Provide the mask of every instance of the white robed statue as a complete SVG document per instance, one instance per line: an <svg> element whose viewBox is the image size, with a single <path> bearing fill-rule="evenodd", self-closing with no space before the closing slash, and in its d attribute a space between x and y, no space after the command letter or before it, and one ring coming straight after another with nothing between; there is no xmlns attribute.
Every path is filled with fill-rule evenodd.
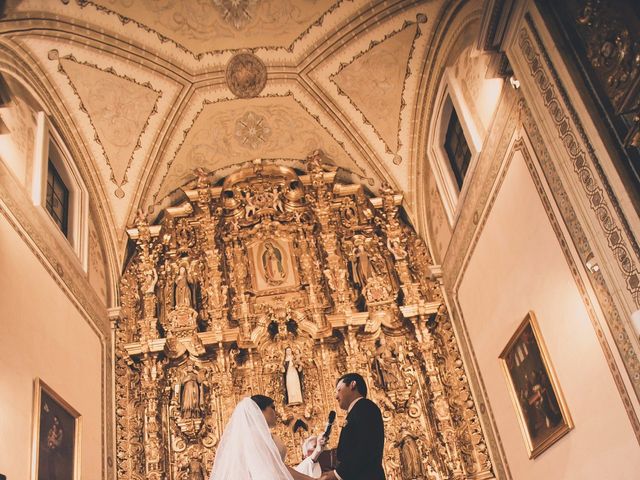
<svg viewBox="0 0 640 480"><path fill-rule="evenodd" d="M270 431L276 424L275 404L271 398L260 395L245 398L239 402L225 428L219 445L216 454L210 480L311 480L312 477L302 474L285 465L284 460L285 451L280 451Z"/></svg>

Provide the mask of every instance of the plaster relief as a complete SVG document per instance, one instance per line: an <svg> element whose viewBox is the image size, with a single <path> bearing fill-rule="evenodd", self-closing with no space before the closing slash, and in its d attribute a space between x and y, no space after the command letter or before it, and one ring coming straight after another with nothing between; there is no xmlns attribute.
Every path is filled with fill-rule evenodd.
<svg viewBox="0 0 640 480"><path fill-rule="evenodd" d="M243 99L213 103L206 103L191 127L185 134L185 141L174 159L168 166L167 173L155 197L159 201L176 188L193 179L193 169L198 166L210 171L249 161L259 157L263 159L302 159L315 150L320 148L336 165L362 175L362 170L353 162L338 142L312 118L292 96L269 98Z"/></svg>
<svg viewBox="0 0 640 480"><path fill-rule="evenodd" d="M237 97L244 98L255 97L260 93L266 84L267 74L265 66L258 57L248 53L242 53L233 57L228 64L226 72L226 79L228 87Z"/></svg>
<svg viewBox="0 0 640 480"><path fill-rule="evenodd" d="M119 186L127 182L126 173L134 152L139 146L139 138L143 133L149 118L155 111L155 106L160 94L149 86L136 83L129 79L120 77L110 71L104 71L92 66L76 62L72 57L60 58L60 67L68 77L85 110L89 116L96 133L96 140L102 147L112 172L111 181Z"/></svg>
<svg viewBox="0 0 640 480"><path fill-rule="evenodd" d="M399 146L398 137L398 130L404 84L413 43L417 33L418 25L413 25L395 34L359 56L353 61L342 69L332 78L342 93L348 97L362 114L365 120L373 125L378 134L392 152L396 152Z"/></svg>
<svg viewBox="0 0 640 480"><path fill-rule="evenodd" d="M136 2L129 0L104 0L96 2L86 2L109 12L114 12L128 20L133 20L144 28L154 30L164 37L169 38L195 54L217 50L254 48L267 45L273 47L288 47L337 2L330 0L236 0L215 0L207 2L193 0L176 2L145 0Z"/></svg>

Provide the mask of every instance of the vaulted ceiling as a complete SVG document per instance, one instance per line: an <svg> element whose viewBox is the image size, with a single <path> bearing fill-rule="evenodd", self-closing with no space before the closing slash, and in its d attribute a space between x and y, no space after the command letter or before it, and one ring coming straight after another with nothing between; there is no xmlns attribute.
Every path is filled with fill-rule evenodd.
<svg viewBox="0 0 640 480"><path fill-rule="evenodd" d="M139 207L159 209L175 200L180 187L196 179L193 170L199 166L212 173L214 179L255 158L272 159L302 168L304 159L317 148L347 178L362 183L375 192L384 180L405 193L412 189L411 178L417 109L417 93L436 26L446 10L445 1L249 0L23 0L8 1L0 39L3 49L10 49L35 72L60 107L60 111L80 141L111 226L122 243L125 228Z"/></svg>

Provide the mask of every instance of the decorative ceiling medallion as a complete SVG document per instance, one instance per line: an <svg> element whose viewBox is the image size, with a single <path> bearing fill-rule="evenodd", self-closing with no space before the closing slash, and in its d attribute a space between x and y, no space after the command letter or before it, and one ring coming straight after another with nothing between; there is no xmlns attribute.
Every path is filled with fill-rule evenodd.
<svg viewBox="0 0 640 480"><path fill-rule="evenodd" d="M248 53L240 53L232 58L227 65L226 76L226 80L228 87L234 95L240 98L249 98L256 97L263 89L266 83L266 67L259 58L252 54Z"/></svg>
<svg viewBox="0 0 640 480"><path fill-rule="evenodd" d="M213 3L221 12L225 21L232 25L235 29L240 30L251 20L252 16L249 11L257 2L257 0L214 0Z"/></svg>
<svg viewBox="0 0 640 480"><path fill-rule="evenodd" d="M240 144L248 147L253 150L257 149L266 142L271 133L271 129L267 123L264 117L253 112L249 111L244 114L241 118L236 121L235 128L235 135Z"/></svg>

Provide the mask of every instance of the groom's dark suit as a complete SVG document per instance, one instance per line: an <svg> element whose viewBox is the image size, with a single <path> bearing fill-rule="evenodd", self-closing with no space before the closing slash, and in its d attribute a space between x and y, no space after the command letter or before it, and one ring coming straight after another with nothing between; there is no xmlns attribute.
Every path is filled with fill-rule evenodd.
<svg viewBox="0 0 640 480"><path fill-rule="evenodd" d="M340 434L337 450L337 464L336 472L344 480L385 480L385 475L382 466L382 462L384 439L384 430L382 416L379 408L370 400L366 398L361 398L353 406L346 418L346 422Z"/></svg>

